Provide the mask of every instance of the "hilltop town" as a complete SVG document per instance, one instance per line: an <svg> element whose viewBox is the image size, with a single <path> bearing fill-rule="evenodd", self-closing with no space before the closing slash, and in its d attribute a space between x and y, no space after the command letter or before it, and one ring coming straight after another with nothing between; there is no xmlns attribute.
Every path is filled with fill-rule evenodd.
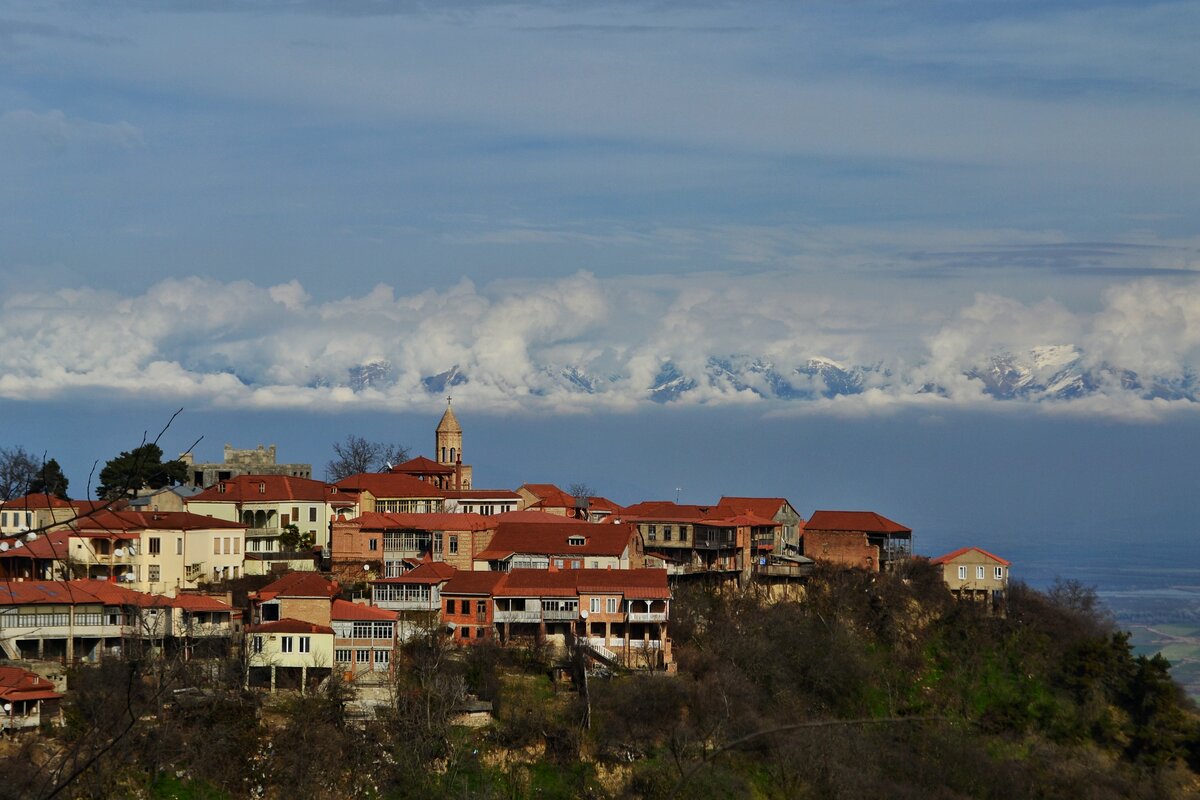
<svg viewBox="0 0 1200 800"><path fill-rule="evenodd" d="M407 735L427 735L435 704L444 725L422 756L422 769L451 770L452 729L511 731L513 707L542 719L550 708L565 708L560 689L583 704L582 726L590 728L596 680L649 696L714 669L694 648L717 631L731 608L752 609L756 618L816 614L826 630L810 634L835 661L860 645L826 639L858 636L853 620L835 633L831 620L860 614L891 649L928 635L937 618L968 620L978 630L1009 624L1011 588L1014 619L1042 608L1025 587L1010 585L1010 561L969 544L931 560L914 555L912 529L874 510L816 509L804 517L787 497L722 496L704 505L649 499L623 506L582 487L530 482L512 489L479 488L464 455L465 432L449 402L436 428L433 453L330 481L315 480L309 464L277 464L275 447L225 451L223 463L199 464L185 457L187 480L155 489L140 486L112 500L72 500L44 491L10 499L0 506L0 689L5 708L0 727L13 736L79 727L81 699L106 666L126 665L128 682L156 686L145 720L163 720L193 702L209 708L222 697L254 697L254 725L266 724L281 698L307 698L335 706L338 730L396 723L409 699L422 698L426 720ZM1084 588L1072 586L1059 597L1080 627L1109 636ZM715 729L679 746L676 780L684 781L719 743ZM930 717L919 683L873 706L891 716ZM45 785L57 792L79 776L44 754L38 766L56 777ZM88 735L109 743L122 712L110 721L98 714ZM538 674L554 692L537 702L519 699ZM778 667L803 681L805 655ZM789 653L800 633L780 633L772 646ZM307 706L282 726L324 711ZM691 648L680 676L679 639ZM1169 685L1164 661L1153 678ZM662 788L640 788L635 793L659 797ZM453 674L453 691L437 682Z"/></svg>

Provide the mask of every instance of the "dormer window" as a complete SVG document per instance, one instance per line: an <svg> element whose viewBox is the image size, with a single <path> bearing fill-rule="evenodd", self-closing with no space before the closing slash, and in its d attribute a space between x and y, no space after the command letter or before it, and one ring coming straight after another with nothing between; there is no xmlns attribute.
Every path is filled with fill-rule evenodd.
<svg viewBox="0 0 1200 800"><path fill-rule="evenodd" d="M225 493L226 491L226 483L222 482L218 484L218 493Z"/></svg>
<svg viewBox="0 0 1200 800"><path fill-rule="evenodd" d="M259 485L259 490L260 494L265 494L266 489L266 485L265 482L260 482Z"/></svg>
<svg viewBox="0 0 1200 800"><path fill-rule="evenodd" d="M568 539L568 545L580 547L585 545L586 541L585 537L581 536L570 536Z"/></svg>

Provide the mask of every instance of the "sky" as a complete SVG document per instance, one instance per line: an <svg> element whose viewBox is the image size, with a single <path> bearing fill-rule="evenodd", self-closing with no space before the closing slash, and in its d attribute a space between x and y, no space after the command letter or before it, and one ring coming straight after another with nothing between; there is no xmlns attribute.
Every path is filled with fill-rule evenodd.
<svg viewBox="0 0 1200 800"><path fill-rule="evenodd" d="M1194 3L967 2L526 2L345 0L139 2L0 2L0 445L19 444L67 463L73 487L84 485L90 463L132 446L181 407L177 433L212 448L272 441L320 466L344 432L421 442L448 395L479 430L500 430L475 451L507 484L581 476L628 501L671 494L681 484L710 494L769 486L808 507L874 506L946 531L971 524L960 495L991 519L1024 504L1052 530L1081 519L1098 526L1153 502L1167 527L1194 532L1185 476L1194 475L1200 360L1200 6ZM1047 484L1014 483L1013 470L1041 474L1019 458L990 458L969 443L1026 442L1025 458L1060 465ZM812 468L810 442L840 454L828 475ZM1096 475L1097 454L1114 441L1122 448L1113 472ZM840 436L880 468L857 469ZM770 453L727 470L727 453ZM919 458L921 433L939 443ZM668 469L669 452L694 454Z"/></svg>

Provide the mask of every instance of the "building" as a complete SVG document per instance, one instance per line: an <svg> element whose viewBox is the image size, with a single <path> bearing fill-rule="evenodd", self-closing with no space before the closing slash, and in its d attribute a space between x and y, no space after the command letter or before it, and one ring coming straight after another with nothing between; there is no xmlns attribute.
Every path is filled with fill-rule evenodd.
<svg viewBox="0 0 1200 800"><path fill-rule="evenodd" d="M331 626L334 632L334 667L350 677L370 672L391 674L397 638L397 612L386 609L339 599L334 599L331 605Z"/></svg>
<svg viewBox="0 0 1200 800"><path fill-rule="evenodd" d="M79 514L72 501L62 499L51 494L32 494L0 502L0 536L9 537L19 536L32 531L41 531L74 518Z"/></svg>
<svg viewBox="0 0 1200 800"><path fill-rule="evenodd" d="M943 579L953 595L958 598L988 602L995 606L1002 603L1006 595L1009 582L1011 562L978 547L968 546L931 559L930 563L940 567Z"/></svg>
<svg viewBox="0 0 1200 800"><path fill-rule="evenodd" d="M593 525L569 521L555 523L500 522L485 549L475 555L473 569L505 572L521 568L544 569L629 569L632 563L642 566L635 528L629 524Z"/></svg>
<svg viewBox="0 0 1200 800"><path fill-rule="evenodd" d="M814 512L804 527L801 539L802 554L814 560L877 571L888 569L912 556L912 530L877 513L865 511L831 511L819 510Z"/></svg>
<svg viewBox="0 0 1200 800"><path fill-rule="evenodd" d="M517 493L521 501L521 509L537 510L560 516L592 522L604 522L621 513L622 508L606 498L598 496L579 497L564 491L554 484L527 483L518 488Z"/></svg>
<svg viewBox="0 0 1200 800"><path fill-rule="evenodd" d="M486 548L499 524L496 518L475 514L443 513L365 513L354 519L338 520L333 525L333 563L335 572L349 576L368 572L373 577L396 578L423 561L444 562L462 570L472 570L476 556Z"/></svg>
<svg viewBox="0 0 1200 800"><path fill-rule="evenodd" d="M444 511L446 493L433 482L406 474L389 472L385 473L359 473L348 476L337 483L338 490L357 499L359 513L440 513Z"/></svg>
<svg viewBox="0 0 1200 800"><path fill-rule="evenodd" d="M470 489L468 490L446 490L444 494L445 498L445 510L450 513L465 513L489 516L520 510L522 497L516 492L500 489Z"/></svg>
<svg viewBox="0 0 1200 800"><path fill-rule="evenodd" d="M59 705L63 695L55 690L55 684L49 680L17 666L0 666L0 730L15 731L40 727L43 722L57 722L61 720Z"/></svg>
<svg viewBox="0 0 1200 800"><path fill-rule="evenodd" d="M191 452L182 454L179 459L187 465L188 485L200 488L206 488L222 481L228 481L239 476L248 474L284 476L308 479L312 478L312 466L308 464L277 464L276 459L276 444L265 447L260 443L255 449L238 450L228 443L224 445L223 463L195 463Z"/></svg>
<svg viewBox="0 0 1200 800"><path fill-rule="evenodd" d="M805 521L786 498L745 497L722 496L718 502L716 512L728 516L734 516L738 514L748 514L778 522L777 536L773 550L776 555L796 555L800 553L800 534L805 525Z"/></svg>
<svg viewBox="0 0 1200 800"><path fill-rule="evenodd" d="M463 462L463 431L453 411L449 397L447 407L435 431L435 460L440 466L454 469L454 479L453 488L457 490L470 490L474 482L472 468Z"/></svg>
<svg viewBox="0 0 1200 800"><path fill-rule="evenodd" d="M247 474L220 481L201 492L185 500L188 511L217 519L238 522L246 527L247 552L262 554L281 554L285 561L290 557L279 538L286 528L293 527L302 535L310 536L315 545L328 546L330 523L337 516L355 516L359 509L359 495L343 491L334 485L301 477Z"/></svg>
<svg viewBox="0 0 1200 800"><path fill-rule="evenodd" d="M443 620L455 642L464 645L494 638L502 644L543 644L564 652L572 643L582 644L593 658L616 667L675 671L667 628L671 598L665 570L645 569L516 569L503 573L457 573L442 587Z"/></svg>
<svg viewBox="0 0 1200 800"><path fill-rule="evenodd" d="M201 595L171 597L142 593L102 580L0 582L0 651L11 660L55 660L68 665L80 661L95 661L124 654L132 645L182 653L186 656L226 653L234 630L231 608L227 602Z"/></svg>

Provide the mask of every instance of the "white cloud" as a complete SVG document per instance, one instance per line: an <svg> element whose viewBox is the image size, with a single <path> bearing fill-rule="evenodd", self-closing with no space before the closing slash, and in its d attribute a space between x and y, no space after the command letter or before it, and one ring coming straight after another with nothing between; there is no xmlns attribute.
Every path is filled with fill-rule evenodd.
<svg viewBox="0 0 1200 800"><path fill-rule="evenodd" d="M1027 302L983 292L953 314L912 314L913 305L807 293L803 276L776 273L600 278L583 272L563 279L478 285L466 280L446 290L404 295L386 285L337 301L315 301L298 281L270 287L192 277L162 281L133 296L80 289L8 295L0 319L0 398L55 398L101 391L225 407L294 409L397 408L437 404L443 389L424 380L456 367L469 380L450 389L462 402L497 409L530 408L556 413L589 408L631 409L653 401L650 392L668 362L690 388L677 396L656 398L691 405L762 404L765 410L836 414L876 414L899 408L965 405L1002 409L1038 407L1049 411L1141 419L1199 406L1188 376L1200 353L1200 281L1149 279L1112 286L1099 309L1078 312L1053 299ZM1078 370L1097 369L1086 391L1056 393L1043 387L999 401L980 378L967 376L998 356L1012 356L1038 381L1068 383ZM860 389L837 394L838 364L860 381ZM1132 387L1111 367L1136 372L1142 383ZM811 369L809 359L822 359L834 373ZM1146 388L1156 379L1172 391Z"/></svg>

